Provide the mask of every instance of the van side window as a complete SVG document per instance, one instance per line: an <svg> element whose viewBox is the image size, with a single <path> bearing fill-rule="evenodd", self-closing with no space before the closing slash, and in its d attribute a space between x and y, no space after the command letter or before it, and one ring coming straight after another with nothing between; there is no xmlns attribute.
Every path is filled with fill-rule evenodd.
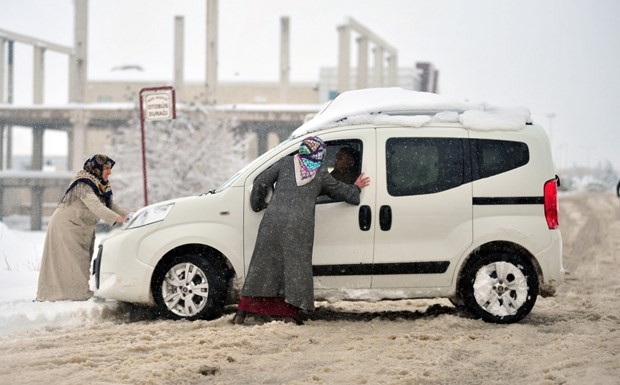
<svg viewBox="0 0 620 385"><path fill-rule="evenodd" d="M465 181L463 140L455 138L390 138L386 144L386 173L388 193L393 196L399 196L429 194L444 191L462 185Z"/></svg>
<svg viewBox="0 0 620 385"><path fill-rule="evenodd" d="M485 178L503 173L522 166L529 162L529 150L527 145L521 142L497 140L477 139L471 140L472 150L472 156L474 163L474 180Z"/></svg>
<svg viewBox="0 0 620 385"><path fill-rule="evenodd" d="M326 165L331 175L338 180L346 183L353 184L362 171L362 164L363 144L361 140L355 139L348 139L349 140L326 141L327 146L325 159L323 161ZM317 203L328 203L335 201L326 195L320 195L317 199Z"/></svg>

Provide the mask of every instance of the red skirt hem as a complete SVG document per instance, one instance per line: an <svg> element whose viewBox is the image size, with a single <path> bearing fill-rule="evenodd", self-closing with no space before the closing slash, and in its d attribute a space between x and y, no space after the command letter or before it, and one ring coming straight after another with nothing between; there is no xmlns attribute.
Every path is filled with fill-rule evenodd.
<svg viewBox="0 0 620 385"><path fill-rule="evenodd" d="M288 317L299 318L300 309L285 302L284 298L280 297L256 297L242 296L238 306L238 310L244 311L249 313L266 315L271 316Z"/></svg>

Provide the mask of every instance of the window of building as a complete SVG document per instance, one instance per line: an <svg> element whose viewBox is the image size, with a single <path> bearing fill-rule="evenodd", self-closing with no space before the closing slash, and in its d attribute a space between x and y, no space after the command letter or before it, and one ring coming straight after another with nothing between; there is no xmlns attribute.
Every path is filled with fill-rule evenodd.
<svg viewBox="0 0 620 385"><path fill-rule="evenodd" d="M103 95L99 95L97 98L97 102L100 103L110 103L113 101L112 96Z"/></svg>

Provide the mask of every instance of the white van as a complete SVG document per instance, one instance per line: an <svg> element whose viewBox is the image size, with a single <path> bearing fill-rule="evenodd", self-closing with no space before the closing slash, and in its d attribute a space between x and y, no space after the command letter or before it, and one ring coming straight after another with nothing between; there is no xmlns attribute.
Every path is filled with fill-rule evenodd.
<svg viewBox="0 0 620 385"><path fill-rule="evenodd" d="M295 131L292 136L246 166L216 190L203 195L177 199L148 206L137 213L124 229L101 242L94 264L96 296L122 301L157 306L168 318L211 319L221 315L226 302L236 301L248 268L263 212L255 213L248 203L254 178L283 156L294 154L304 136L320 136L328 145L326 164L333 164L334 154L342 147L352 147L359 155L359 170L371 177L372 184L363 190L359 207L321 197L317 202L313 267L316 299L342 299L449 298L453 303L464 305L472 314L488 322L507 323L519 321L532 310L538 295L553 295L564 276L561 235L558 225L557 188L549 141L543 129L531 123L526 109L500 109L481 104L448 100L438 95L393 88L382 88L343 92L318 115Z"/></svg>

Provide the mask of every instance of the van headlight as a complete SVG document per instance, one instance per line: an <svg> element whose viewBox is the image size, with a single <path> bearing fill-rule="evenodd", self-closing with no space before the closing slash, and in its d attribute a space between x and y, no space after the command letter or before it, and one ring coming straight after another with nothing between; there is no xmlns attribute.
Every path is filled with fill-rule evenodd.
<svg viewBox="0 0 620 385"><path fill-rule="evenodd" d="M126 228L130 229L148 225L154 223L159 222L164 220L171 210L174 205L174 203L160 205L147 207L137 213Z"/></svg>

